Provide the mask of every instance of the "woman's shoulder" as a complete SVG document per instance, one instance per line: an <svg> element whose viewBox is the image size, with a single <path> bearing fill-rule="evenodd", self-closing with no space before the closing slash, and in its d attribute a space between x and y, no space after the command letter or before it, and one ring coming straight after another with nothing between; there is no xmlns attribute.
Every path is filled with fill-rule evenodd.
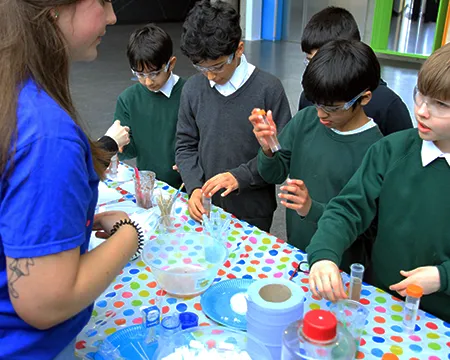
<svg viewBox="0 0 450 360"><path fill-rule="evenodd" d="M58 139L85 143L85 135L71 117L60 105L32 80L28 80L22 87L19 94L17 106L17 148L24 146L43 138L51 138L56 141Z"/></svg>

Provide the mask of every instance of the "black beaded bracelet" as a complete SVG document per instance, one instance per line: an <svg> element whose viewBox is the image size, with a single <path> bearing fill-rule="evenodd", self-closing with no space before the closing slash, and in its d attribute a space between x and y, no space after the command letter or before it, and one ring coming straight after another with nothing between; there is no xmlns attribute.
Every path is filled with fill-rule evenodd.
<svg viewBox="0 0 450 360"><path fill-rule="evenodd" d="M130 225L134 227L137 233L138 237L138 247L136 252L131 259L132 260L133 260L137 259L140 255L143 249L144 241L144 236L140 226L133 221L129 219L125 219L127 220L121 220L117 222L116 223L113 227L113 228L110 232L111 236L112 235L117 232L117 231L121 226L126 225Z"/></svg>

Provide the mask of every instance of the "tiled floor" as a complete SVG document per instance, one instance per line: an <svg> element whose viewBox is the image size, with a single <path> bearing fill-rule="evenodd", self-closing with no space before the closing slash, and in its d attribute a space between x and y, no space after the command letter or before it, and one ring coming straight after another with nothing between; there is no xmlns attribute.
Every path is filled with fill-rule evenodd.
<svg viewBox="0 0 450 360"><path fill-rule="evenodd" d="M109 28L99 48L99 56L97 60L91 63L78 63L73 66L72 73L72 85L73 95L81 117L85 122L92 137L101 137L113 120L116 98L123 90L132 84L132 77L126 57L126 47L129 35L138 26L134 25L118 25ZM249 61L263 70L270 72L280 78L284 86L291 105L292 112L295 113L301 88L301 78L304 68L303 61L304 57L300 50L300 44L293 42L276 42L258 41L246 43L246 54ZM382 77L403 99L411 112L413 108L412 92L416 82L417 73L420 65L414 64L399 63L388 60L380 60L382 67ZM183 77L187 77L196 72L187 59L179 51L179 43L181 23L166 23L161 25L172 37L174 43L175 55L179 58L174 72ZM276 212L272 232L275 235L285 239L284 211L280 207Z"/></svg>

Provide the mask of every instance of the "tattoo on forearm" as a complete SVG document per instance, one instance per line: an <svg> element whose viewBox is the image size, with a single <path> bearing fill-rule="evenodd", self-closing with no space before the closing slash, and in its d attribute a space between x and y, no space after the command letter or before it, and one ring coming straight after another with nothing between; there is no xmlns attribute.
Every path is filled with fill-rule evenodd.
<svg viewBox="0 0 450 360"><path fill-rule="evenodd" d="M11 271L8 282L9 292L13 298L19 298L19 295L17 291L14 287L14 285L21 277L30 275L30 267L35 265L33 258L23 258L19 259L14 259L9 266L9 268Z"/></svg>

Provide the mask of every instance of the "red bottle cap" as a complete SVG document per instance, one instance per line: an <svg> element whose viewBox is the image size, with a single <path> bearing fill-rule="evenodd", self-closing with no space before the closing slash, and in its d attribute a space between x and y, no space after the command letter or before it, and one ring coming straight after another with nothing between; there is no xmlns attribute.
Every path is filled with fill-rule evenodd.
<svg viewBox="0 0 450 360"><path fill-rule="evenodd" d="M310 340L318 342L327 342L332 340L336 338L337 326L337 320L334 314L329 311L321 310L312 310L305 314L303 321L303 335Z"/></svg>

